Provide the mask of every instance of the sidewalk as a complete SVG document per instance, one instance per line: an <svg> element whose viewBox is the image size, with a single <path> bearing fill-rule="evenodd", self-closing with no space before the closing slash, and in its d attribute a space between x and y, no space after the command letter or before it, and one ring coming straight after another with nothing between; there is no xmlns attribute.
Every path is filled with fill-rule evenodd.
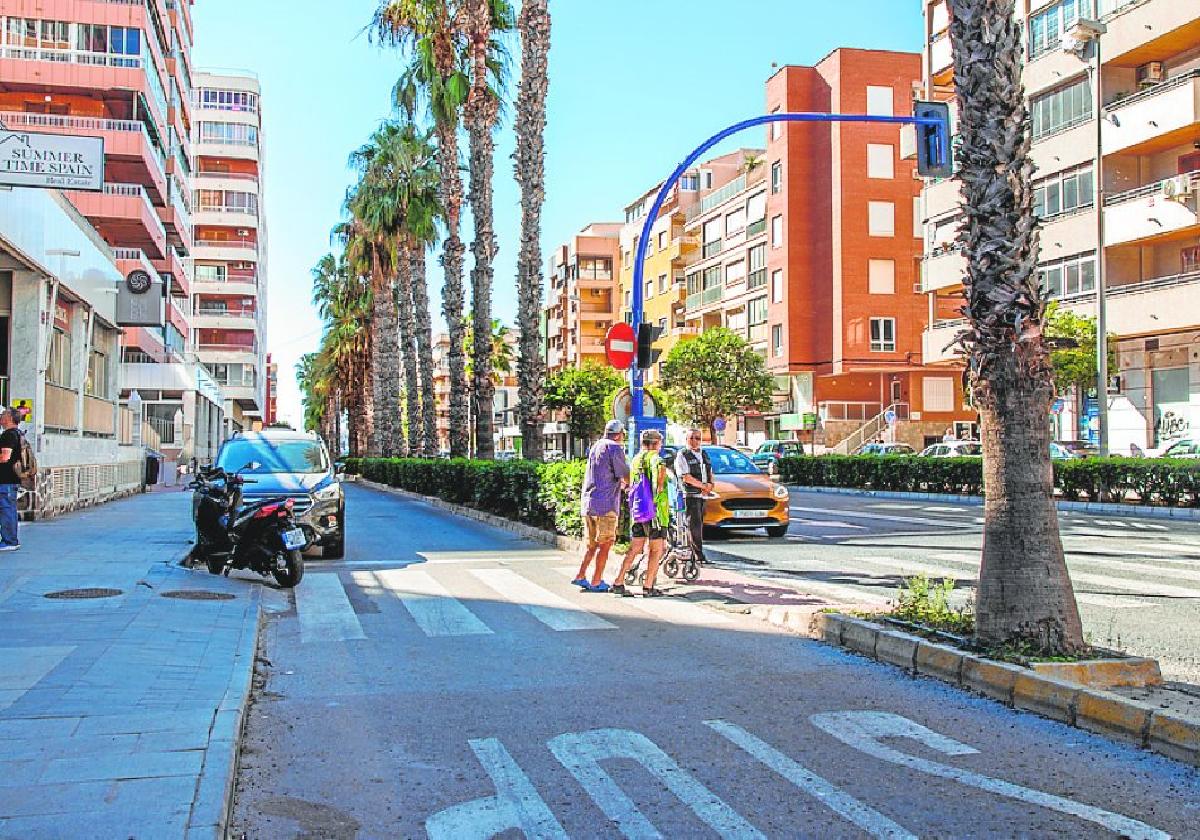
<svg viewBox="0 0 1200 840"><path fill-rule="evenodd" d="M228 792L234 780L237 741L253 668L260 609L259 587L248 580L228 580L177 566L190 544L190 493L160 492L111 503L49 521L21 525L22 550L0 555L0 838L157 838L221 836ZM50 599L46 593L95 588L119 591L106 597ZM194 600L163 596L179 591L224 593L225 600Z"/></svg>

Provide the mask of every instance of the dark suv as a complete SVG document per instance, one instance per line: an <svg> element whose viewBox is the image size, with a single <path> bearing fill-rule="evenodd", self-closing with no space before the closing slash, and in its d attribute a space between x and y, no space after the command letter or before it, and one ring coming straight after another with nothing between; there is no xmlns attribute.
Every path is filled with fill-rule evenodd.
<svg viewBox="0 0 1200 840"><path fill-rule="evenodd" d="M241 472L248 479L243 497L246 502L264 498L288 497L293 500L295 517L312 544L322 546L324 558L341 559L345 550L345 497L339 475L323 442L317 436L298 432L269 430L270 431L237 433L222 445L215 464L231 474L254 462L256 469Z"/></svg>
<svg viewBox="0 0 1200 840"><path fill-rule="evenodd" d="M801 456L805 454L803 444L798 441L769 440L762 443L751 457L752 462L759 468L772 475L778 474L779 470L778 463L780 459L786 457Z"/></svg>

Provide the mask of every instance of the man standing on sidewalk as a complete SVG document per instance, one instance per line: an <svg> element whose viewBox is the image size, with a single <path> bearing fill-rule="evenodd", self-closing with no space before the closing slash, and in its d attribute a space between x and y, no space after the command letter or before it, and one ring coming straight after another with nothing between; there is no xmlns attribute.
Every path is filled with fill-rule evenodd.
<svg viewBox="0 0 1200 840"><path fill-rule="evenodd" d="M623 447L625 431L620 420L612 420L605 426L605 436L594 444L589 451L582 492L581 509L584 518L587 547L579 570L573 582L591 592L606 592L610 587L601 579L612 546L616 538L620 508L620 492L627 482L630 474ZM590 584L587 578L588 567L594 560L595 566Z"/></svg>
<svg viewBox="0 0 1200 840"><path fill-rule="evenodd" d="M706 560L703 549L703 538L706 498L714 489L712 465L708 454L703 450L701 432L697 429L690 429L687 438L687 446L681 449L676 457L675 472L684 486L686 511L690 538L693 554L697 562L703 564Z"/></svg>
<svg viewBox="0 0 1200 840"><path fill-rule="evenodd" d="M19 548L17 499L20 481L13 467L21 456L22 440L18 427L21 417L16 410L5 408L0 411L0 491L0 551L14 551Z"/></svg>

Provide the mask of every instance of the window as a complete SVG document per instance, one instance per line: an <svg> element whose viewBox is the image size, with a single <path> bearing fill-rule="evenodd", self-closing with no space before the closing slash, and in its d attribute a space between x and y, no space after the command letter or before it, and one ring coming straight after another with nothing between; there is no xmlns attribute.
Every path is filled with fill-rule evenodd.
<svg viewBox="0 0 1200 840"><path fill-rule="evenodd" d="M1181 269L1182 273L1190 273L1200 270L1200 246L1189 246L1181 249Z"/></svg>
<svg viewBox="0 0 1200 840"><path fill-rule="evenodd" d="M771 281L771 298L772 302L777 304L783 302L783 269L778 269L772 272Z"/></svg>
<svg viewBox="0 0 1200 840"><path fill-rule="evenodd" d="M218 144L256 146L258 142L257 128L248 125L205 121L200 121L200 142Z"/></svg>
<svg viewBox="0 0 1200 840"><path fill-rule="evenodd" d="M725 265L724 280L727 286L744 281L746 277L746 263L744 259L740 259L734 262L731 262Z"/></svg>
<svg viewBox="0 0 1200 840"><path fill-rule="evenodd" d="M258 112L258 95L247 91L242 91L211 89L200 89L197 93L197 100L201 108L230 111L251 112Z"/></svg>
<svg viewBox="0 0 1200 840"><path fill-rule="evenodd" d="M750 228L747 235L752 236L762 233L766 228L766 208L767 196L766 192L762 191L750 197L746 205L746 218Z"/></svg>
<svg viewBox="0 0 1200 840"><path fill-rule="evenodd" d="M749 288L754 289L765 286L767 281L767 270L766 265L767 259L766 244L755 246L748 251L749 262Z"/></svg>
<svg viewBox="0 0 1200 840"><path fill-rule="evenodd" d="M870 318L870 351L875 352L892 352L896 351L895 334L895 318Z"/></svg>
<svg viewBox="0 0 1200 840"><path fill-rule="evenodd" d="M612 280L612 258L592 257L579 257L578 262L578 278L585 280Z"/></svg>
<svg viewBox="0 0 1200 840"><path fill-rule="evenodd" d="M891 145L881 144L867 144L867 177L874 179L894 179L894 150Z"/></svg>
<svg viewBox="0 0 1200 840"><path fill-rule="evenodd" d="M778 248L782 246L784 233L783 226L783 219L782 215L777 215L771 218L771 244L773 248Z"/></svg>
<svg viewBox="0 0 1200 840"><path fill-rule="evenodd" d="M867 106L867 114L874 116L894 116L893 88L887 86L873 86L869 85L866 90Z"/></svg>
<svg viewBox="0 0 1200 840"><path fill-rule="evenodd" d="M781 191L782 185L782 161L776 161L771 164L770 177L770 188L771 194L777 194Z"/></svg>
<svg viewBox="0 0 1200 840"><path fill-rule="evenodd" d="M89 358L87 378L85 382L85 393L90 396L107 399L109 395L109 382L107 358L106 354L93 350L90 354Z"/></svg>
<svg viewBox="0 0 1200 840"><path fill-rule="evenodd" d="M1094 199L1092 166L1088 165L1076 169L1058 173L1034 183L1034 211L1040 218L1045 219L1072 212L1080 208L1092 206Z"/></svg>
<svg viewBox="0 0 1200 840"><path fill-rule="evenodd" d="M658 278L658 289L659 295L668 292L668 274L661 274Z"/></svg>
<svg viewBox="0 0 1200 840"><path fill-rule="evenodd" d="M1030 16L1028 28L1028 54L1031 60L1059 47L1062 36L1079 18L1091 14L1091 0L1061 0L1063 1Z"/></svg>
<svg viewBox="0 0 1200 840"><path fill-rule="evenodd" d="M709 170L701 170L700 175L701 189L708 190L712 188L713 180L713 173Z"/></svg>
<svg viewBox="0 0 1200 840"><path fill-rule="evenodd" d="M1095 254L1085 254L1041 265L1042 282L1048 296L1053 298L1068 297L1095 292Z"/></svg>
<svg viewBox="0 0 1200 840"><path fill-rule="evenodd" d="M1032 116L1032 134L1035 139L1087 121L1092 117L1092 95L1090 77L1084 76L1075 82L1033 99L1030 104Z"/></svg>
<svg viewBox="0 0 1200 840"><path fill-rule="evenodd" d="M771 326L771 337L772 355L777 358L783 356L783 332L781 324L776 324Z"/></svg>
<svg viewBox="0 0 1200 840"><path fill-rule="evenodd" d="M72 344L70 336L61 329L55 328L51 337L50 358L47 373L47 382L66 388L72 388Z"/></svg>
<svg viewBox="0 0 1200 840"><path fill-rule="evenodd" d="M951 377L926 377L922 380L923 402L923 411L928 412L953 412L955 408L955 380Z"/></svg>
<svg viewBox="0 0 1200 840"><path fill-rule="evenodd" d="M644 282L644 300L647 300L653 297L654 293L653 280L647 278Z"/></svg>
<svg viewBox="0 0 1200 840"><path fill-rule="evenodd" d="M725 227L727 236L731 236L744 230L746 225L746 211L744 207L735 210L725 215Z"/></svg>
<svg viewBox="0 0 1200 840"><path fill-rule="evenodd" d="M631 251L625 250L627 251L623 251L623 264L626 269L630 268L631 264Z"/></svg>
<svg viewBox="0 0 1200 840"><path fill-rule="evenodd" d="M748 321L751 326L755 326L766 322L768 309L766 296L761 296L750 300L747 307L748 311Z"/></svg>
<svg viewBox="0 0 1200 840"><path fill-rule="evenodd" d="M715 265L704 269L702 276L703 287L705 290L721 286L723 278L722 265Z"/></svg>
<svg viewBox="0 0 1200 840"><path fill-rule="evenodd" d="M698 191L699 187L699 178L697 174L693 173L689 173L681 176L679 184L682 191L693 192Z"/></svg>
<svg viewBox="0 0 1200 840"><path fill-rule="evenodd" d="M870 259L868 265L868 293L873 294L895 294L895 264L893 260L881 259Z"/></svg>
<svg viewBox="0 0 1200 840"><path fill-rule="evenodd" d="M892 202L878 201L869 201L868 206L868 231L870 236L889 237L895 236L895 207Z"/></svg>
<svg viewBox="0 0 1200 840"><path fill-rule="evenodd" d="M227 267L224 265L195 265L195 278L197 282L224 282L227 278Z"/></svg>
<svg viewBox="0 0 1200 840"><path fill-rule="evenodd" d="M659 319L657 324L660 336L665 336L667 333L667 319L664 317Z"/></svg>
<svg viewBox="0 0 1200 840"><path fill-rule="evenodd" d="M720 217L704 222L703 231L703 235L702 258L707 258L720 253L722 242L723 219Z"/></svg>
<svg viewBox="0 0 1200 840"><path fill-rule="evenodd" d="M657 248L659 252L666 250L666 231L660 231L657 236Z"/></svg>
<svg viewBox="0 0 1200 840"><path fill-rule="evenodd" d="M776 140L782 136L783 128L783 121L777 121L772 123L771 122L770 135L770 140ZM777 106L771 110L771 114L777 114L781 111L780 106Z"/></svg>

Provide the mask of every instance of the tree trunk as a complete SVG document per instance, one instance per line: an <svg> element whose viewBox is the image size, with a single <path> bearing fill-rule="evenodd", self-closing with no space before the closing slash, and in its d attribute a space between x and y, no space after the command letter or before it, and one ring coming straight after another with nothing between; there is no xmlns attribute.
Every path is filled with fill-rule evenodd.
<svg viewBox="0 0 1200 840"><path fill-rule="evenodd" d="M436 457L440 447L437 435L437 421L433 379L433 367L432 327L426 276L426 263L424 245L416 245L411 252L412 272L411 288L415 322L415 336L419 364L421 407L421 444L419 452L422 457Z"/></svg>
<svg viewBox="0 0 1200 840"><path fill-rule="evenodd" d="M397 283L399 339L404 372L405 414L407 428L406 455L413 458L421 450L421 414L417 352L414 340L414 318L412 288L411 253L406 244L398 248Z"/></svg>
<svg viewBox="0 0 1200 840"><path fill-rule="evenodd" d="M551 21L546 0L523 0L518 22L522 45L521 77L516 106L517 149L515 153L515 175L521 190L522 223L517 282L518 302L519 354L518 362L519 413L522 430L522 449L524 457L540 461L543 456L544 389L545 367L540 326L542 300L541 215L544 202L544 141Z"/></svg>
<svg viewBox="0 0 1200 840"><path fill-rule="evenodd" d="M447 234L443 247L444 280L442 313L447 325L449 339L448 362L450 378L449 416L451 457L467 457L469 445L468 420L468 387L465 374L465 357L463 345L463 295L464 247L459 235L463 187L458 165L458 146L455 126L438 126L441 185Z"/></svg>
<svg viewBox="0 0 1200 840"><path fill-rule="evenodd" d="M493 381L491 296L493 272L492 264L496 248L493 225L492 188L494 144L492 134L493 117L472 113L469 119L470 155L470 197L474 222L473 252L475 260L472 276L473 329L472 334L472 394L474 410L475 458L494 459L494 385ZM486 106L474 106L471 111L487 112Z"/></svg>
<svg viewBox="0 0 1200 840"><path fill-rule="evenodd" d="M1085 647L1082 628L1060 541L1050 459L1049 409L1053 396L1052 372L1043 335L1045 305L1034 271L1038 256L1038 233L1032 203L1030 148L1021 72L1023 62L1021 28L1014 19L1014 0L950 0L951 36L959 103L960 162L966 220L959 236L967 255L966 306L968 325L960 339L967 352L974 402L981 412L986 497L983 552L977 600L977 638L981 643L1030 645L1043 654L1069 652Z"/></svg>
<svg viewBox="0 0 1200 840"><path fill-rule="evenodd" d="M366 331L364 352L359 364L361 379L359 398L359 419L358 424L360 456L376 457L372 442L375 436L374 382L375 378L372 364L375 341L372 329L369 325Z"/></svg>
<svg viewBox="0 0 1200 840"><path fill-rule="evenodd" d="M374 400L373 413L375 419L370 451L376 456L389 458L398 456L398 437L396 433L399 410L398 337L396 319L394 281L385 270L382 257L376 247L372 262L373 302L372 321L373 348L372 353L373 391Z"/></svg>

